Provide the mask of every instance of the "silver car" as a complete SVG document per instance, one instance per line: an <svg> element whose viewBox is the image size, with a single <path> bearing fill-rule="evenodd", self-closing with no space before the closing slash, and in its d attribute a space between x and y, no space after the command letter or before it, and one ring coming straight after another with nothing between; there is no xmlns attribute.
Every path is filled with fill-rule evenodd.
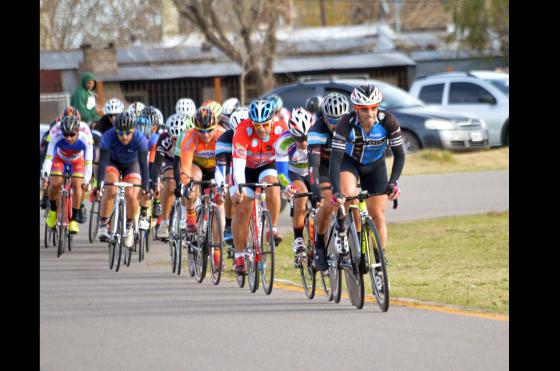
<svg viewBox="0 0 560 371"><path fill-rule="evenodd" d="M451 72L432 75L416 79L410 89L410 94L427 104L451 113L462 114L481 119L486 124L489 134L489 145L494 147L498 146L509 145L509 74L505 73L489 71L472 71L468 72Z"/></svg>

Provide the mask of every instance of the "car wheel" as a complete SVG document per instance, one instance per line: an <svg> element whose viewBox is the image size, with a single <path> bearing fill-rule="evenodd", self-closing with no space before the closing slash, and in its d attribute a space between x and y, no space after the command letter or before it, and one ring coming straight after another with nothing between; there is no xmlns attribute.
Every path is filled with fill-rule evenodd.
<svg viewBox="0 0 560 371"><path fill-rule="evenodd" d="M404 150L406 154L419 151L422 148L418 139L413 133L408 131L407 131L402 132Z"/></svg>

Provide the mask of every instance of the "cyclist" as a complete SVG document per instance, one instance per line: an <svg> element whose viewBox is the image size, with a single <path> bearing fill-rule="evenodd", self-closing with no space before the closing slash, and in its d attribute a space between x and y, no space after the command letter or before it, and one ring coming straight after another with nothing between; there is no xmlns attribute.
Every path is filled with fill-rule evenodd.
<svg viewBox="0 0 560 371"><path fill-rule="evenodd" d="M185 186L192 180L196 181L213 179L216 165L215 154L216 141L224 132L223 128L217 124L217 119L212 110L207 106L201 106L196 112L193 119L194 129L190 129L185 132L180 147L180 180ZM197 232L196 220L195 204L199 194L196 186L191 193L186 197L185 204L186 210L187 232ZM180 192L180 183L177 183L176 190ZM221 212L223 216L223 206Z"/></svg>
<svg viewBox="0 0 560 371"><path fill-rule="evenodd" d="M175 110L176 108L176 113L183 114L189 117L193 117L196 111L196 106L193 100L189 98L181 98L177 101L176 105Z"/></svg>
<svg viewBox="0 0 560 371"><path fill-rule="evenodd" d="M98 156L98 147L101 140L103 134L109 129L113 128L116 115L125 111L124 104L119 99L113 98L106 102L104 109L104 114L98 122L94 124L92 128L92 132L94 143L94 173L97 173L97 164L95 160Z"/></svg>
<svg viewBox="0 0 560 371"><path fill-rule="evenodd" d="M335 209L343 205L345 196L357 195L356 186L359 177L361 181L361 187L372 194L366 201L368 211L377 227L382 247L386 248L387 236L387 231L385 223L385 211L388 200L394 200L398 198L400 193L397 183L403 169L405 160L403 145L403 140L399 123L391 112L378 108L383 98L380 90L372 84L356 86L351 95L351 100L354 106L354 110L348 114L343 115L336 127L332 141L332 149L329 172L332 182L334 198L336 202ZM390 177L388 181L384 155L387 144L391 147L394 156L394 160Z"/></svg>
<svg viewBox="0 0 560 371"><path fill-rule="evenodd" d="M146 197L149 187L148 150L147 140L143 134L135 130L136 124L135 116L127 112L116 115L115 127L104 133L100 145L100 153L99 170L97 176L97 181L100 185L99 189L103 189L103 182L118 182L121 175L122 181L142 185L142 195ZM104 190L104 196L101 201L100 218L100 223L98 237L101 241L106 241L108 237L108 220L112 211L117 190L113 185ZM127 236L124 242L126 247L131 247L133 243L132 221L138 209L138 188L130 187L125 190L127 221ZM100 191L96 190L96 194L98 197Z"/></svg>
<svg viewBox="0 0 560 371"><path fill-rule="evenodd" d="M221 104L214 100L210 99L205 101L204 101L201 106L206 106L210 108L213 112L216 118L218 125L227 130L229 129L229 122L228 122L221 120L222 111L222 107Z"/></svg>
<svg viewBox="0 0 560 371"><path fill-rule="evenodd" d="M275 162L276 156L274 145L279 136L288 128L282 120L275 121L273 115L273 106L271 102L266 100L254 100L249 107L249 118L241 122L236 128L232 143L233 171L234 186L230 188L230 194L232 201L236 206L236 211L233 216L232 227L235 249L235 261L234 265L236 272L241 273L245 271L243 250L248 235L252 201L255 192L251 189L244 186L240 193L237 184L248 182L261 182L274 183L278 182ZM283 237L276 229L280 208L280 193L278 187L270 187L265 190L267 206L270 212L275 241L279 244Z"/></svg>
<svg viewBox="0 0 560 371"><path fill-rule="evenodd" d="M273 104L273 113L275 121L282 120L285 124L288 122L289 118L290 115L288 110L283 106L283 102L282 98L278 95L274 94L268 95L265 99L269 101Z"/></svg>
<svg viewBox="0 0 560 371"><path fill-rule="evenodd" d="M187 126L192 127L192 119L182 114L173 114L168 119L166 123L167 130L160 135L157 145L157 151L152 171L152 191L158 191L156 188L156 181L163 172L164 178L161 199L163 203L162 208L162 216L160 225L155 236L160 239L167 239L169 236L169 215L173 200L173 194L176 184L173 178L174 153L177 139L185 130Z"/></svg>
<svg viewBox="0 0 560 371"><path fill-rule="evenodd" d="M337 124L342 116L349 112L349 103L346 97L342 94L334 92L328 94L323 101L321 108L321 112L318 119L310 129L308 133L308 150L309 168L311 188L313 192L313 199L316 204L322 199L327 201L321 203L318 211L316 224L317 236L315 250L315 259L314 263L315 267L321 270L327 270L326 252L324 236L327 231L329 226L330 216L333 210L330 200L332 199L331 182L329 174L329 165L331 153L331 145L333 133Z"/></svg>
<svg viewBox="0 0 560 371"><path fill-rule="evenodd" d="M312 96L307 99L305 105L306 105L306 109L314 115L314 120L317 121L321 113L321 109L323 98L320 96Z"/></svg>
<svg viewBox="0 0 560 371"><path fill-rule="evenodd" d="M232 161L232 142L235 131L239 123L249 117L249 112L247 108L241 107L233 112L229 117L229 125L231 128L218 138L216 145L216 149L215 153L216 157L216 169L215 176L216 184L230 186L232 183L231 175ZM232 214L233 210L231 200L229 193L226 195L225 206L225 217L224 240L226 243L230 243L233 239L231 228Z"/></svg>
<svg viewBox="0 0 560 371"><path fill-rule="evenodd" d="M80 127L88 125L80 121L77 111L72 107L68 107L59 124L55 126L58 130L53 130L53 135L49 143L46 156L42 170L42 176L44 180L49 179L48 191L50 202L50 210L47 217L47 227L55 228L57 216L57 199L63 181L64 169L65 165L71 165L71 171L73 195L72 204L72 216L69 226L69 233L79 233L79 228L77 219L83 192L87 190L92 171L93 141L86 131L80 131Z"/></svg>
<svg viewBox="0 0 560 371"><path fill-rule="evenodd" d="M308 148L307 137L308 131L313 124L313 115L301 107L297 107L292 112L288 125L288 131L284 132L278 139L275 144L276 154L276 166L279 174L278 176L289 197L294 193L302 193L307 192L310 187L307 146ZM296 256L304 252L305 248L303 236L306 208L306 198L298 198L294 200L294 210L292 218L292 223L294 234L293 251Z"/></svg>
<svg viewBox="0 0 560 371"><path fill-rule="evenodd" d="M44 133L40 143L40 169L42 169L43 165L45 159L48 146L51 139L50 131L56 124L60 122L60 117L56 117L50 124L49 130ZM40 206L43 210L47 207L48 197L49 199L47 189L42 189L42 194L41 199Z"/></svg>
<svg viewBox="0 0 560 371"><path fill-rule="evenodd" d="M163 122L163 114L155 107L151 106L147 106L140 112L140 117L143 117L151 123L151 133L147 136L149 149L149 167L150 175L153 174L153 169L156 153L157 144L162 131L165 126ZM155 216L161 215L161 207L159 199L159 189L155 189L151 187L154 191L153 214ZM150 177L150 183L155 182L154 178ZM145 134L148 135L147 131Z"/></svg>
<svg viewBox="0 0 560 371"><path fill-rule="evenodd" d="M156 136L156 143L159 136L154 133L152 124L149 117L142 114L136 118L136 130L143 134L148 142L148 148L151 148L151 144L154 140L154 136ZM143 197L139 195L140 211L139 225L139 229L145 230L149 229L150 223L147 216L147 210L149 206L149 197ZM150 161L150 154L148 154L149 170L150 171L151 164Z"/></svg>

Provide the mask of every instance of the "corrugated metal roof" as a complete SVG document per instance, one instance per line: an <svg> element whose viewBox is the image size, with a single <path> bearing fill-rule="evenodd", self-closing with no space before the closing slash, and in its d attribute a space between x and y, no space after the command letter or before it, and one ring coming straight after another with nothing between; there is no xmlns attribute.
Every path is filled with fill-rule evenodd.
<svg viewBox="0 0 560 371"><path fill-rule="evenodd" d="M404 54L396 52L388 53L373 53L331 56L281 58L277 59L274 65L274 73L304 72L309 71L363 68L371 68L387 66L400 66L415 65L414 61ZM98 74L98 78L105 81L118 81L151 80L181 78L200 78L216 76L235 76L241 74L241 69L237 64L230 62L208 63L153 66L120 66L118 75L106 75Z"/></svg>
<svg viewBox="0 0 560 371"><path fill-rule="evenodd" d="M78 49L78 50L49 51L40 51L40 70L58 70L77 69L83 58L82 50Z"/></svg>

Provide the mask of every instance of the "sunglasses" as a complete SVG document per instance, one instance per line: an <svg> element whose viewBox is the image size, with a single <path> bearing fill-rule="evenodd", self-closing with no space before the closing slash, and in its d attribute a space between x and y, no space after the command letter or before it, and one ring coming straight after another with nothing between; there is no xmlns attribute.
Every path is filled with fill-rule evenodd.
<svg viewBox="0 0 560 371"><path fill-rule="evenodd" d="M196 128L197 131L202 134L207 134L213 132L214 128L215 127L211 127L213 128L203 129Z"/></svg>
<svg viewBox="0 0 560 371"><path fill-rule="evenodd" d="M254 122L252 123L255 128L263 128L268 129L271 125L271 121L267 121L269 122L260 123Z"/></svg>
<svg viewBox="0 0 560 371"><path fill-rule="evenodd" d="M72 137L76 136L76 133L63 133L63 136L66 137Z"/></svg>
<svg viewBox="0 0 560 371"><path fill-rule="evenodd" d="M358 109L377 109L379 106L379 104L375 104L375 105L362 106L356 105L355 108Z"/></svg>
<svg viewBox="0 0 560 371"><path fill-rule="evenodd" d="M134 129L126 131L117 130L117 134L122 137L125 136L129 135L133 133L134 133Z"/></svg>
<svg viewBox="0 0 560 371"><path fill-rule="evenodd" d="M340 117L338 118L333 118L333 117L326 116L326 120L329 125L337 125L338 121L339 123Z"/></svg>

